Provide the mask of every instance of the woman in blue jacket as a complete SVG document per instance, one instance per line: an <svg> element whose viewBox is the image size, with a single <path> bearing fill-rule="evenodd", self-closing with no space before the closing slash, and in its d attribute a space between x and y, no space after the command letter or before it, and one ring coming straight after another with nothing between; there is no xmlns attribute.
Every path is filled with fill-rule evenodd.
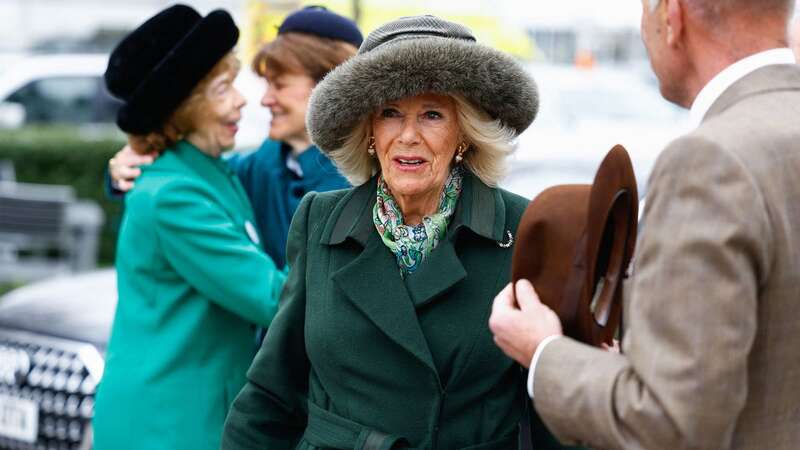
<svg viewBox="0 0 800 450"><path fill-rule="evenodd" d="M272 116L268 139L253 153L232 156L228 161L243 185L255 212L257 230L262 239L263 248L279 268L284 268L286 243L290 221L303 195L311 191L321 192L349 187L348 183L324 154L311 142L305 127L305 115L311 91L328 72L355 54L362 40L362 35L353 21L316 5L291 13L280 26L276 39L264 45L253 60L252 69L266 81L266 90L260 103L270 110ZM139 166L151 163L157 154L137 155L127 145L108 162L112 186L120 194L133 188L135 178L140 174Z"/></svg>

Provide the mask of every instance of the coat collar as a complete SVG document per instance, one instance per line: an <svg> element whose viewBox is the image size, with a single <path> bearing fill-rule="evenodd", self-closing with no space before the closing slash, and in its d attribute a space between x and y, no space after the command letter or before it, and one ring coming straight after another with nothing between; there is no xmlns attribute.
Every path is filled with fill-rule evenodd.
<svg viewBox="0 0 800 450"><path fill-rule="evenodd" d="M229 165L221 158L208 155L204 153L194 145L185 140L180 140L173 146L172 150L178 158L190 167L202 175L208 175L213 176L220 172L227 174L234 174Z"/></svg>
<svg viewBox="0 0 800 450"><path fill-rule="evenodd" d="M463 186L459 201L448 229L448 238L451 238L463 228L467 228L476 234L490 240L500 241L504 238L505 222L505 204L498 190L490 188L469 171L465 171ZM376 200L377 174L367 182L351 190L336 206L322 234L322 244L337 245L350 238L365 246L370 236L377 233L373 224L372 209Z"/></svg>
<svg viewBox="0 0 800 450"><path fill-rule="evenodd" d="M771 65L760 68L750 73L734 83L720 95L718 99L713 103L703 119L705 121L721 113L741 100L751 96L770 92L792 90L800 90L800 70L796 65L783 64L779 65Z"/></svg>
<svg viewBox="0 0 800 450"><path fill-rule="evenodd" d="M281 162L280 166L281 170L298 178L305 180L317 180L327 172L329 173L333 165L331 161L322 154L318 147L312 144L298 155L292 155L292 148L288 143L280 142L278 146ZM294 165L300 170L293 169L290 165Z"/></svg>
<svg viewBox="0 0 800 450"><path fill-rule="evenodd" d="M436 373L435 366L417 318L416 309L434 300L468 275L458 255L456 244L461 233L466 229L483 239L498 241L504 237L505 217L505 205L499 192L488 187L467 171L459 201L448 229L447 238L443 239L418 270L403 279L394 256L383 243L373 223L372 213L376 198L377 177L349 192L335 207L323 231L321 243L332 246L346 245L349 240L363 248L358 255L333 273L332 278L353 304L392 339ZM392 298L391 304L378 300L383 293Z"/></svg>
<svg viewBox="0 0 800 450"><path fill-rule="evenodd" d="M177 170L194 172L201 179L213 186L213 191L225 196L229 199L222 201L222 206L232 214L239 214L249 221L254 222L252 209L247 195L227 161L219 157L209 156L187 141L181 140L174 145L165 155L174 153L176 165L180 166ZM170 159L162 157L156 161L165 160L165 165Z"/></svg>
<svg viewBox="0 0 800 450"><path fill-rule="evenodd" d="M729 65L710 79L698 93L693 101L689 112L690 120L695 127L700 125L704 116L712 105L730 86L750 73L763 67L778 64L795 64L796 60L791 49L787 48L775 48L747 56Z"/></svg>

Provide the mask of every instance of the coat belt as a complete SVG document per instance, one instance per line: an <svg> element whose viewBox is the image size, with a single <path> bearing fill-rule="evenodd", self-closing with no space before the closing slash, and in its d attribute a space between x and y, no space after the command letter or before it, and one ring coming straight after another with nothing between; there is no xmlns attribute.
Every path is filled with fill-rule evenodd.
<svg viewBox="0 0 800 450"><path fill-rule="evenodd" d="M393 449L418 450L410 447L408 441L404 438L388 434L369 428L325 410L309 401L308 422L304 437L311 445L323 448L328 448L362 450L389 450Z"/></svg>
<svg viewBox="0 0 800 450"><path fill-rule="evenodd" d="M408 440L402 437L392 435L364 426L325 410L311 402L308 402L308 420L304 438L310 445L321 448L332 448L344 450L423 450L411 446ZM518 433L514 432L500 439L466 447L459 450L506 450L518 448Z"/></svg>

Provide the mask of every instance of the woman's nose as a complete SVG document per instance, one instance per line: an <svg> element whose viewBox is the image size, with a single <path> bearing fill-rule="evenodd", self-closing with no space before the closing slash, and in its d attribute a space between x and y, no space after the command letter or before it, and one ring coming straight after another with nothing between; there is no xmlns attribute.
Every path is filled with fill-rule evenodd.
<svg viewBox="0 0 800 450"><path fill-rule="evenodd" d="M274 105L275 103L275 96L272 88L268 86L266 89L264 94L261 99L261 105L265 107L270 107Z"/></svg>
<svg viewBox="0 0 800 450"><path fill-rule="evenodd" d="M239 109L243 108L246 104L247 103L246 99L238 89L234 88L236 99L235 105L237 109Z"/></svg>
<svg viewBox="0 0 800 450"><path fill-rule="evenodd" d="M400 142L406 145L411 145L416 144L420 142L420 135L418 127L419 123L412 117L406 117L403 123L403 128L400 135Z"/></svg>

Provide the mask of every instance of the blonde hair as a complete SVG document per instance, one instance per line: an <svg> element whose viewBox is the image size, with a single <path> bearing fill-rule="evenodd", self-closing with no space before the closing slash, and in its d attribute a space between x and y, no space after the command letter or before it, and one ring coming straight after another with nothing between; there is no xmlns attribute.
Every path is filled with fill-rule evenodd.
<svg viewBox="0 0 800 450"><path fill-rule="evenodd" d="M215 65L193 89L190 94L167 119L161 129L144 135L129 134L128 139L130 146L136 153L143 154L154 152L160 152L174 145L187 134L195 130L197 118L209 105L205 92L208 85L213 79L226 72L231 72L234 76L239 71L241 64L233 52L229 52Z"/></svg>
<svg viewBox="0 0 800 450"><path fill-rule="evenodd" d="M514 150L512 142L516 134L512 129L502 124L500 120L493 119L482 109L475 106L463 96L456 94L447 94L454 100L460 129L468 146L462 164L488 186L495 187L506 173L506 159ZM336 166L352 185L357 186L366 182L380 169L377 158L368 154L367 150L371 131L370 122L371 116L367 115L353 130L340 148L332 150L329 155Z"/></svg>

